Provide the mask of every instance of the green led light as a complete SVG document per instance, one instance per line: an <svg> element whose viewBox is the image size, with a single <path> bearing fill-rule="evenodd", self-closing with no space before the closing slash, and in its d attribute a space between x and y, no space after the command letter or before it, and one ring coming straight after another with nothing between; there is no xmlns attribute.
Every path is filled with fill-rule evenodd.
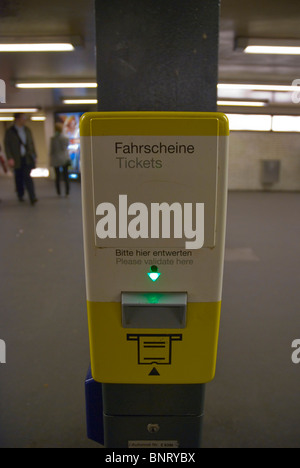
<svg viewBox="0 0 300 468"><path fill-rule="evenodd" d="M161 274L161 273L158 272L158 270L157 266L152 266L150 269L150 273L148 273L149 278L154 282L157 281Z"/></svg>
<svg viewBox="0 0 300 468"><path fill-rule="evenodd" d="M153 282L154 282L159 278L160 274L161 273L148 273L148 275Z"/></svg>

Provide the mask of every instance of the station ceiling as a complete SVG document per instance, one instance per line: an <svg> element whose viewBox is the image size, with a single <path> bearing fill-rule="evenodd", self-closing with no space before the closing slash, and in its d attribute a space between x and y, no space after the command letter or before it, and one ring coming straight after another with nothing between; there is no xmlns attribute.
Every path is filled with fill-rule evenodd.
<svg viewBox="0 0 300 468"><path fill-rule="evenodd" d="M0 78L5 80L7 88L7 106L38 106L42 109L62 108L62 91L58 90L19 90L13 85L16 80L46 81L75 79L96 81L95 35L94 14L94 0L52 0L47 2L40 0L0 0L0 41L2 36L80 36L84 43L72 53L0 53ZM300 0L221 0L219 75L219 83L279 84L290 85L296 79L300 79L300 56L249 55L235 49L235 41L237 37L284 39L300 40ZM254 93L244 92L231 97L249 99L265 99L269 104L258 112L299 114L300 105L293 102L289 93ZM68 97L95 97L95 90L77 89L63 92ZM229 108L221 109L228 112Z"/></svg>

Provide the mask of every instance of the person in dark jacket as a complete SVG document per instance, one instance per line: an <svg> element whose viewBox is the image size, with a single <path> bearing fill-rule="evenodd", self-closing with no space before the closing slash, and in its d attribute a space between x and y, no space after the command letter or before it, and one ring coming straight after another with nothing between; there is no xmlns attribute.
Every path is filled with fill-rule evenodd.
<svg viewBox="0 0 300 468"><path fill-rule="evenodd" d="M26 116L22 113L17 113L15 116L15 123L6 131L5 138L5 148L8 164L14 171L17 195L20 202L24 201L25 188L27 190L31 204L34 205L37 201L34 184L33 180L31 176L31 171L35 166L36 153L33 138L30 129L25 126Z"/></svg>

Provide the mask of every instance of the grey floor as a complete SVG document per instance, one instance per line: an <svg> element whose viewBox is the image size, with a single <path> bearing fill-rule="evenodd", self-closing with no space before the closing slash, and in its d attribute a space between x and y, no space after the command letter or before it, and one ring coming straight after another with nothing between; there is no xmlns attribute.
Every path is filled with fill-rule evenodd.
<svg viewBox="0 0 300 468"><path fill-rule="evenodd" d="M41 180L36 181L39 203L34 207L16 202L12 179L1 177L0 182L0 321L0 339L5 340L7 349L7 363L0 365L0 447L44 448L48 447L101 448L86 438L85 417L84 382L89 362L89 349L86 314L82 240L80 184L74 182L70 198L57 198L51 181ZM203 448L277 448L300 447L300 365L291 363L292 341L300 338L300 193L230 193L222 315L217 372L215 380L207 385L203 442Z"/></svg>

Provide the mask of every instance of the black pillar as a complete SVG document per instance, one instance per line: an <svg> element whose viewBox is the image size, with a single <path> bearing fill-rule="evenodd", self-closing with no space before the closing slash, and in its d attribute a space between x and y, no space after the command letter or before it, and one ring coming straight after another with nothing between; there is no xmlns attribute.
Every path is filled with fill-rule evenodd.
<svg viewBox="0 0 300 468"><path fill-rule="evenodd" d="M219 0L95 0L98 97L98 111L181 111L212 112L216 111L218 72ZM103 384L106 439L109 447L126 447L128 432L128 425L132 425L138 437L140 426L148 421L145 413L163 418L173 416L167 424L167 428L177 425L185 447L200 447L205 385L117 385ZM183 422L186 415L195 419L194 429L188 433Z"/></svg>
<svg viewBox="0 0 300 468"><path fill-rule="evenodd" d="M216 111L217 94L219 13L219 0L95 0L96 12L97 50L98 111Z"/></svg>

